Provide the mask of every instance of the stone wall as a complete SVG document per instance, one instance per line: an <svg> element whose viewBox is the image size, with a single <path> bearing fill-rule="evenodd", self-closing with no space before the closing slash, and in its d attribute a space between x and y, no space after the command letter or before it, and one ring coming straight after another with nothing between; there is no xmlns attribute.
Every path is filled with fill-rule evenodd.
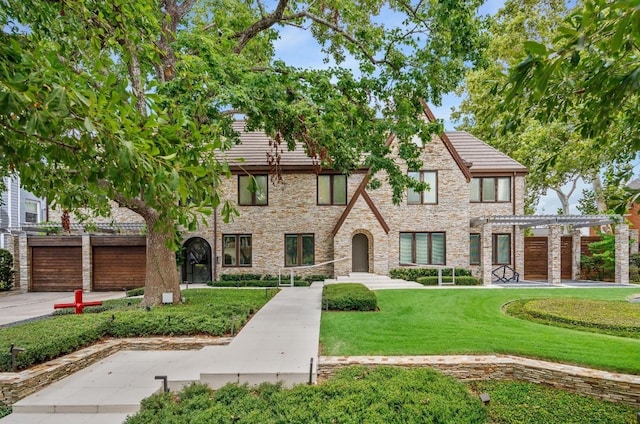
<svg viewBox="0 0 640 424"><path fill-rule="evenodd" d="M636 407L640 406L640 376L615 373L562 364L512 356L494 355L476 356L468 355L458 356L414 356L392 357L373 356L331 357L320 357L318 365L318 382L331 378L341 368L353 365L376 366L429 367L463 381L469 381L493 379L498 380L516 380L540 384L555 388L579 393L607 401L624 403Z"/></svg>
<svg viewBox="0 0 640 424"><path fill-rule="evenodd" d="M8 372L0 373L0 403L9 406L21 399L42 389L47 386L87 367L121 350L194 350L211 345L226 345L233 339L228 337L182 337L178 338L162 337L155 338L131 338L106 340L86 348L53 360L15 373Z"/></svg>

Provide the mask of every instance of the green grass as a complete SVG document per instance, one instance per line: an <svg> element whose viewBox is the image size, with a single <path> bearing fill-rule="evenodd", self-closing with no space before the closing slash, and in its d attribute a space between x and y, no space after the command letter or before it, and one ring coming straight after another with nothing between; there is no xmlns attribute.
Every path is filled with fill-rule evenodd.
<svg viewBox="0 0 640 424"><path fill-rule="evenodd" d="M424 355L447 354L512 354L629 373L640 374L640 340L586 332L541 324L509 316L502 311L502 306L509 302L525 298L577 298L601 300L623 300L640 290L636 288L624 289L498 289L430 290L383 290L377 292L379 312L323 312L321 327L321 343L324 355Z"/></svg>
<svg viewBox="0 0 640 424"><path fill-rule="evenodd" d="M10 362L9 348L12 343L26 350L17 356L17 369L24 369L74 351L91 344L104 337L130 337L194 335L219 336L229 334L232 324L236 332L252 314L262 307L277 291L272 290L196 289L182 290L185 303L177 305L161 305L147 311L139 306L140 299L121 299L105 301L103 307L97 307L104 312L54 316L49 318L8 327L0 328L0 371L10 371Z"/></svg>
<svg viewBox="0 0 640 424"><path fill-rule="evenodd" d="M622 404L602 401L586 396L530 383L507 381L485 381L470 384L476 393L486 393L490 395L490 401L487 411L491 422L503 424L585 424L607 424L618 423L637 424L636 418L637 408Z"/></svg>

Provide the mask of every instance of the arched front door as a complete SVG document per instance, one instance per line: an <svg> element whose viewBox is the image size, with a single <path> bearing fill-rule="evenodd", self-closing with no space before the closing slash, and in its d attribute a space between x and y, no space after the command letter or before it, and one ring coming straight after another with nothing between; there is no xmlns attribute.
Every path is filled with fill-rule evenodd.
<svg viewBox="0 0 640 424"><path fill-rule="evenodd" d="M369 242L367 236L364 234L360 233L355 235L352 240L352 272L369 272Z"/></svg>
<svg viewBox="0 0 640 424"><path fill-rule="evenodd" d="M189 283L205 283L212 280L211 265L212 265L211 248L207 241L199 237L195 237L186 241L183 248L182 280Z"/></svg>

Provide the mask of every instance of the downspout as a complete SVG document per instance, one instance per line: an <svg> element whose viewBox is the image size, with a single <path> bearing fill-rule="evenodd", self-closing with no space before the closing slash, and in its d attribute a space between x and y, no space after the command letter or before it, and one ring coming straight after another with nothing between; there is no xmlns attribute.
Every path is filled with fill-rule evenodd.
<svg viewBox="0 0 640 424"><path fill-rule="evenodd" d="M213 256L212 260L213 264L213 282L217 281L217 262L218 264L217 255L217 242L218 238L217 231L217 208L218 207L214 208L214 229L213 252Z"/></svg>
<svg viewBox="0 0 640 424"><path fill-rule="evenodd" d="M512 227L512 233L513 235L511 243L512 243L512 263L514 270L516 267L516 229L517 225L514 224ZM516 216L516 173L514 170L512 180L512 215ZM517 271L520 272L520 270Z"/></svg>

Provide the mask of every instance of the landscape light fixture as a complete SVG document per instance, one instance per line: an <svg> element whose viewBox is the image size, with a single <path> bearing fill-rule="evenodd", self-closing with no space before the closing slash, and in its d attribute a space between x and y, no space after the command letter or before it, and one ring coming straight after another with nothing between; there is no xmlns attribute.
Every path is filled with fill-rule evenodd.
<svg viewBox="0 0 640 424"><path fill-rule="evenodd" d="M480 399L486 407L490 402L490 398L489 394L485 393L481 393L479 397L480 397Z"/></svg>

